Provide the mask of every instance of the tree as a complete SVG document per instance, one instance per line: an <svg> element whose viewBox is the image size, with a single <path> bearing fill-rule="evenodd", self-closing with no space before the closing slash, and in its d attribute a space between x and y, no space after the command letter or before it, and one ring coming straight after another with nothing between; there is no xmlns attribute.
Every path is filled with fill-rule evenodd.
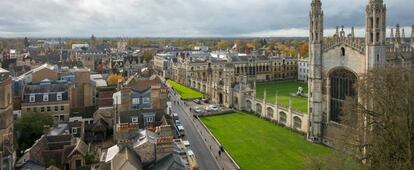
<svg viewBox="0 0 414 170"><path fill-rule="evenodd" d="M149 62L152 60L155 54L155 51L151 49L145 49L143 55L144 60L148 63Z"/></svg>
<svg viewBox="0 0 414 170"><path fill-rule="evenodd" d="M227 40L220 40L217 44L217 49L223 50L227 50L227 49L231 48L232 44Z"/></svg>
<svg viewBox="0 0 414 170"><path fill-rule="evenodd" d="M358 88L358 97L347 98L342 109L341 123L345 126L337 133L336 140L336 146L344 154L350 153L361 162L365 162L368 169L413 169L414 165L414 81L414 75L411 70L406 68L389 66L387 67L377 68L372 70L358 79L357 90Z"/></svg>
<svg viewBox="0 0 414 170"><path fill-rule="evenodd" d="M44 126L52 126L53 122L53 118L51 114L47 113L46 113L27 112L22 114L21 118L17 119L15 123L15 129L17 136L18 150L17 154L21 154L21 151L23 151L31 147L38 138L40 138L44 131Z"/></svg>
<svg viewBox="0 0 414 170"><path fill-rule="evenodd" d="M112 74L108 76L107 80L107 84L110 86L117 85L119 81L122 81L123 80L123 76L119 74Z"/></svg>
<svg viewBox="0 0 414 170"><path fill-rule="evenodd" d="M306 43L302 43L299 47L299 50L298 50L301 57L305 57L308 56L309 48L309 47L308 43L304 42Z"/></svg>

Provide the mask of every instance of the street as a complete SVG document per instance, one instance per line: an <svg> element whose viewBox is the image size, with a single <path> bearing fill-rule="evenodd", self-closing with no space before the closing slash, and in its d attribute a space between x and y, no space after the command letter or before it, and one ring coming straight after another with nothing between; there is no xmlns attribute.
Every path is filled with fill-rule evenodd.
<svg viewBox="0 0 414 170"><path fill-rule="evenodd" d="M190 147L194 152L197 158L198 163L201 170L216 170L220 169L217 164L214 158L211 154L208 148L192 122L193 117L189 116L185 111L182 105L183 104L177 104L176 101L180 101L180 100L177 96L173 95L171 95L172 107L172 111L178 114L180 120L182 125L184 126L185 132L185 137L190 143Z"/></svg>

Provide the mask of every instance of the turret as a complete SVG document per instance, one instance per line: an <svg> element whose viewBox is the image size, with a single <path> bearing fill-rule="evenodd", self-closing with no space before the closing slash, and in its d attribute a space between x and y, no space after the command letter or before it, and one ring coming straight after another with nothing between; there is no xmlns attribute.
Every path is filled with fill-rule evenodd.
<svg viewBox="0 0 414 170"><path fill-rule="evenodd" d="M401 37L400 30L400 26L398 23L396 26L396 31L395 40L396 44L401 44Z"/></svg>
<svg viewBox="0 0 414 170"><path fill-rule="evenodd" d="M322 86L322 52L323 46L322 42L323 36L323 17L322 4L320 0L312 0L311 6L310 17L309 54L310 57L309 62L309 77L308 86L310 90L308 92L310 97L308 99L309 106L310 124L311 124L308 135L308 139L315 142L321 142L322 136ZM339 36L338 31L336 36L340 37Z"/></svg>
<svg viewBox="0 0 414 170"><path fill-rule="evenodd" d="M412 25L411 39L411 44L414 48L414 25Z"/></svg>
<svg viewBox="0 0 414 170"><path fill-rule="evenodd" d="M366 68L369 69L381 65L385 64L385 51L386 29L386 7L382 0L370 0L368 5L366 7L366 21L365 25L366 31L366 64L367 64Z"/></svg>

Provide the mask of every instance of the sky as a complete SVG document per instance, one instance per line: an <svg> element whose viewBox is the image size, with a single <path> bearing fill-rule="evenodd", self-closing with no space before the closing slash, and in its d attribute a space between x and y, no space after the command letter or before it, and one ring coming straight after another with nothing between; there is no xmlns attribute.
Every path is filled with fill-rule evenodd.
<svg viewBox="0 0 414 170"><path fill-rule="evenodd" d="M252 37L304 37L308 35L308 31L310 0L0 0L0 37L89 37L93 34L98 37L237 37L241 36ZM348 33L351 26L355 26L359 36L363 35L365 7L369 0L322 0L325 19L326 35L333 34L335 26L344 25ZM414 0L384 0L387 6L387 25L392 26L398 23L406 28L407 36L411 34L411 27L414 23Z"/></svg>

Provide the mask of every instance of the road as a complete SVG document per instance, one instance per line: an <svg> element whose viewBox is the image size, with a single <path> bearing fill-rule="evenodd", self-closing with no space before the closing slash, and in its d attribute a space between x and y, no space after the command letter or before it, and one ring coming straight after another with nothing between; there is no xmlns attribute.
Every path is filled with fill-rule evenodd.
<svg viewBox="0 0 414 170"><path fill-rule="evenodd" d="M190 143L190 147L196 155L199 166L201 170L218 170L220 169L217 164L214 157L211 154L207 146L198 132L196 128L192 122L193 117L189 116L184 109L182 104L178 104L177 105L175 101L179 101L179 98L177 96L171 95L172 107L173 112L177 113L181 122L181 123L184 127L185 131L185 137Z"/></svg>

